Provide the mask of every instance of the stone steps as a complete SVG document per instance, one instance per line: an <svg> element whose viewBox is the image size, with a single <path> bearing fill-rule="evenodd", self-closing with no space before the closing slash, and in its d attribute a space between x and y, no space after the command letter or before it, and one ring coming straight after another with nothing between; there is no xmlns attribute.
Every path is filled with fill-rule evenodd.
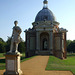
<svg viewBox="0 0 75 75"><path fill-rule="evenodd" d="M42 55L50 55L51 54L50 51L39 51L39 53L37 54Z"/></svg>

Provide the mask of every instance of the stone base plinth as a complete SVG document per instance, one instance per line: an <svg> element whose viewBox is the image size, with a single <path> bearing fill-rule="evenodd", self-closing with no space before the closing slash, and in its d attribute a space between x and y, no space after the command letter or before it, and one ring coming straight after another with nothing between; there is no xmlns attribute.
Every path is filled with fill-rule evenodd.
<svg viewBox="0 0 75 75"><path fill-rule="evenodd" d="M5 53L6 66L6 73L5 71L4 75L22 75L22 72L20 66L20 58L21 54L19 53L7 53L6 55Z"/></svg>

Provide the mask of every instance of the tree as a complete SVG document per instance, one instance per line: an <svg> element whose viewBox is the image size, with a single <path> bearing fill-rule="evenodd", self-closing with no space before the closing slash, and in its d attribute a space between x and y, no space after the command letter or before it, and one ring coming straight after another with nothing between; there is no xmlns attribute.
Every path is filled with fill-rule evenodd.
<svg viewBox="0 0 75 75"><path fill-rule="evenodd" d="M22 53L25 52L25 42L21 42L20 44L19 42L18 51Z"/></svg>
<svg viewBox="0 0 75 75"><path fill-rule="evenodd" d="M4 53L5 51L5 47L6 43L1 37L0 40L0 53Z"/></svg>
<svg viewBox="0 0 75 75"><path fill-rule="evenodd" d="M6 52L10 51L11 40L11 36L10 38L9 36L6 42L1 38L0 39L0 53ZM21 41L23 42L19 43L18 47L18 51L22 53L25 52L25 42Z"/></svg>
<svg viewBox="0 0 75 75"><path fill-rule="evenodd" d="M73 53L75 53L75 39L74 41L68 40L67 43L67 51Z"/></svg>
<svg viewBox="0 0 75 75"><path fill-rule="evenodd" d="M0 40L1 42L5 42L1 37Z"/></svg>
<svg viewBox="0 0 75 75"><path fill-rule="evenodd" d="M67 48L69 46L72 41L71 40L67 40Z"/></svg>
<svg viewBox="0 0 75 75"><path fill-rule="evenodd" d="M73 40L72 45L72 50L74 54L75 52L75 40Z"/></svg>
<svg viewBox="0 0 75 75"><path fill-rule="evenodd" d="M5 51L5 47L6 43L0 41L0 53L4 53Z"/></svg>
<svg viewBox="0 0 75 75"><path fill-rule="evenodd" d="M18 46L18 51L22 53L25 52L25 42L20 42ZM6 51L7 53L10 49L11 41L11 37L8 37L8 40L6 42Z"/></svg>
<svg viewBox="0 0 75 75"><path fill-rule="evenodd" d="M10 38L9 36L6 42L6 52L10 51L11 40L11 36Z"/></svg>

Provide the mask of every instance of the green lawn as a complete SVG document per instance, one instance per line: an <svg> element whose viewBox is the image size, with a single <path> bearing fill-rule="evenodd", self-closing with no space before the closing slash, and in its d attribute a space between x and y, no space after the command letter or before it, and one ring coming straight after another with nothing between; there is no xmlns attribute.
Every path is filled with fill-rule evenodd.
<svg viewBox="0 0 75 75"><path fill-rule="evenodd" d="M63 60L60 59L53 56L50 56L48 62L46 69L47 70L59 70L68 71L72 71L75 75L75 55L74 54L72 55L73 54L69 55L68 54L67 59Z"/></svg>
<svg viewBox="0 0 75 75"><path fill-rule="evenodd" d="M50 56L48 62L46 69L47 70L59 70L68 71L72 71L75 75L75 54L69 54L68 53L67 58L68 59L62 60L53 56ZM5 69L5 59L0 59L0 70ZM23 52L23 56L21 58L21 62L28 60L34 57L34 56L29 58L25 58L25 54ZM0 57L4 57L2 52L1 54L0 52Z"/></svg>
<svg viewBox="0 0 75 75"><path fill-rule="evenodd" d="M0 69L4 69L5 67L5 59L0 59ZM4 57L4 53L0 53L0 56L1 58Z"/></svg>
<svg viewBox="0 0 75 75"><path fill-rule="evenodd" d="M4 53L0 53L0 57L4 57L4 54L3 56Z"/></svg>
<svg viewBox="0 0 75 75"><path fill-rule="evenodd" d="M5 69L5 63L3 62L2 63L0 62L0 70L2 70ZM0 60L1 61L1 60ZM4 60L5 61L5 60Z"/></svg>
<svg viewBox="0 0 75 75"><path fill-rule="evenodd" d="M6 53L0 53L0 57L5 57L4 54ZM22 53L22 56L25 56L25 53Z"/></svg>

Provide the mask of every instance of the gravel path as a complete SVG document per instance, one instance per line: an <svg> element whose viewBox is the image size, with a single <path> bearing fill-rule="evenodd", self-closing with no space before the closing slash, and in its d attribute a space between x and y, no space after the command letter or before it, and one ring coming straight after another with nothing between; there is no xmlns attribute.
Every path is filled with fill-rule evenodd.
<svg viewBox="0 0 75 75"><path fill-rule="evenodd" d="M69 71L45 71L46 66L49 58L49 56L37 56L31 59L21 63L21 68L23 72L23 75L74 75ZM1 74L5 71L4 70L0 70L0 75L3 75Z"/></svg>
<svg viewBox="0 0 75 75"><path fill-rule="evenodd" d="M21 64L22 70L24 75L74 75L69 71L45 71L46 66L49 58L49 56L38 56L34 57L34 58L24 62Z"/></svg>
<svg viewBox="0 0 75 75"><path fill-rule="evenodd" d="M5 57L0 57L0 59L5 59Z"/></svg>

